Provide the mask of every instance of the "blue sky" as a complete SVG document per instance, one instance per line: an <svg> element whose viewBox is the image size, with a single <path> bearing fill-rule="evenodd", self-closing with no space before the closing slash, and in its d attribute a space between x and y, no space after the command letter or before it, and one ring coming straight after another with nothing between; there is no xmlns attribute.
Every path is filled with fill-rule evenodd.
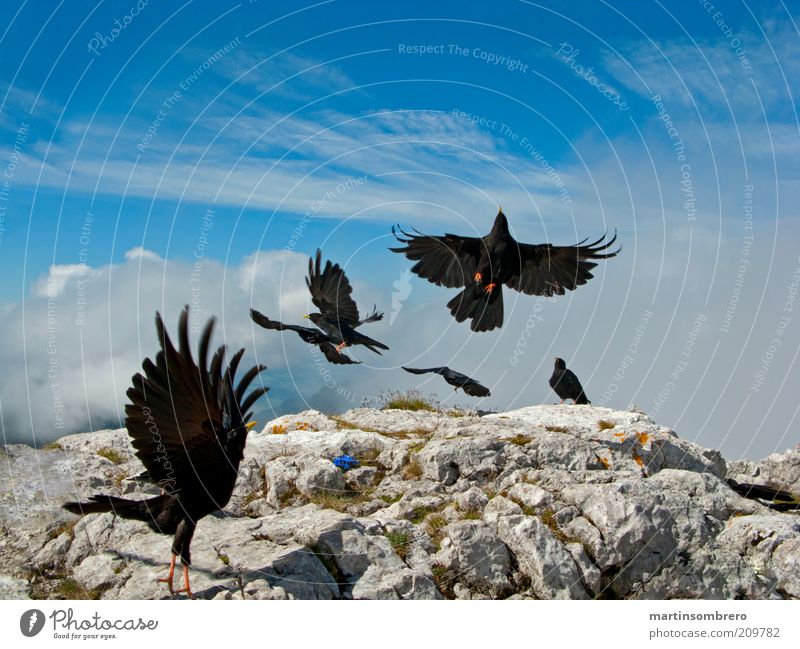
<svg viewBox="0 0 800 649"><path fill-rule="evenodd" d="M152 313L160 308L173 323L181 306L196 297L197 313L219 315L226 343L243 346L270 366L268 414L306 407L342 410L386 390L416 386L462 404L442 385L397 373L399 364L448 364L491 385L494 397L482 406L506 409L554 399L546 384L554 355L563 356L582 378L592 401L623 409L633 402L679 433L732 456L759 456L797 444L797 316L790 307L797 256L799 185L797 97L800 62L796 16L780 2L751 6L736 2L498 3L212 2L14 3L1 20L0 141L8 184L0 208L0 316L7 334L0 345L2 422L7 439L45 438L118 423L129 378L154 345ZM477 335L450 320L445 305L451 294L407 275L407 261L387 252L391 224L399 222L432 233L484 234L501 204L519 240L567 244L617 228L624 253L599 268L593 281L557 302L512 295L502 331ZM388 316L372 333L393 348L384 358L356 353L364 368L318 368L296 338L253 330L246 315L250 305L293 322L309 310L303 282L305 258L318 247L349 270L363 309L375 302ZM190 281L195 262L202 268L198 284Z"/></svg>

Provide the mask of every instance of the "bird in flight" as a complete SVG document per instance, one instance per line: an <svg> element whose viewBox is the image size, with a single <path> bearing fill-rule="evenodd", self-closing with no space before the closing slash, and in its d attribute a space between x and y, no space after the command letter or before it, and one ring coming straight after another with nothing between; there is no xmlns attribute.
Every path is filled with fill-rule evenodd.
<svg viewBox="0 0 800 649"><path fill-rule="evenodd" d="M410 373L417 374L436 373L442 376L448 384L454 386L456 391L460 388L467 394L471 396L480 397L491 396L490 390L475 380L463 374L446 367L439 367L423 369L403 367L401 368Z"/></svg>
<svg viewBox="0 0 800 649"><path fill-rule="evenodd" d="M518 242L511 236L507 218L500 208L490 233L483 237L466 237L450 234L439 236L409 233L393 226L392 232L403 247L389 248L416 262L411 269L415 274L440 286L463 289L447 305L454 318L459 322L470 320L472 330L477 332L490 331L503 325L503 286L526 294L543 296L564 295L566 290L573 290L593 277L591 270L598 264L594 261L614 257L620 251L604 252L616 242L616 234L605 243L605 236L587 245L586 239L573 246L556 246L549 243L531 245Z"/></svg>
<svg viewBox="0 0 800 649"><path fill-rule="evenodd" d="M250 311L251 319L262 327L269 329L294 331L307 343L319 346L328 361L335 364L359 364L341 352L345 346L362 345L380 355L379 349L388 350L387 346L355 330L363 324L380 321L384 314L374 309L368 317L361 319L356 303L351 296L352 287L342 268L328 260L323 269L321 257L321 251L317 250L315 257L309 259L309 270L306 281L313 303L320 312L305 315L318 329L293 325L287 325L269 318L254 309Z"/></svg>
<svg viewBox="0 0 800 649"><path fill-rule="evenodd" d="M259 364L249 369L235 385L235 375L245 349L238 350L224 368L225 345L219 347L208 365L208 353L215 319L210 319L201 334L197 362L193 359L189 343L187 306L181 313L178 330L178 350L173 346L160 314L156 313L156 327L161 349L153 360L146 358L142 365L143 372L133 376L133 386L127 390L126 426L136 453L153 481L162 487L162 494L145 500L131 500L108 495L95 495L87 502L68 502L63 507L74 514L110 512L125 518L147 522L154 531L173 536L169 574L159 581L167 583L170 593L183 592L192 597L188 572L191 561L190 545L198 520L226 506L234 488L248 433L255 423L250 421L250 408L269 388L261 386L244 395L252 382L265 367ZM172 587L177 556L182 559L184 587L176 591Z"/></svg>
<svg viewBox="0 0 800 649"><path fill-rule="evenodd" d="M572 399L574 404L580 404L587 405L591 403L586 396L579 380L575 374L567 368L564 360L560 358L555 358L554 370L549 380L549 384L551 387L561 399L561 405L567 399Z"/></svg>

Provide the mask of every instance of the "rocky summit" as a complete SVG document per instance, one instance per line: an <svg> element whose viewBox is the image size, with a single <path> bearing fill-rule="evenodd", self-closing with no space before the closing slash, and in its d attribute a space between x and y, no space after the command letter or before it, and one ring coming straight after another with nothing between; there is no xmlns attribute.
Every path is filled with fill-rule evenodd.
<svg viewBox="0 0 800 649"><path fill-rule="evenodd" d="M589 406L544 405L484 416L462 412L355 409L333 418L314 411L278 418L250 435L234 496L226 509L200 521L193 543L192 586L198 599L454 599L519 598L529 599L800 598L800 515L776 513L756 501L740 497L725 482L726 476L800 492L800 452L794 449L758 462L740 461L727 465L719 453L682 438L637 410L621 411ZM169 598L165 586L155 581L166 574L172 538L153 533L146 524L100 513L78 518L60 509L63 502L102 493L141 499L159 491L139 475L144 470L133 454L124 428L67 436L39 450L18 444L0 448L0 598ZM343 454L356 459L360 465L346 471L332 462Z"/></svg>

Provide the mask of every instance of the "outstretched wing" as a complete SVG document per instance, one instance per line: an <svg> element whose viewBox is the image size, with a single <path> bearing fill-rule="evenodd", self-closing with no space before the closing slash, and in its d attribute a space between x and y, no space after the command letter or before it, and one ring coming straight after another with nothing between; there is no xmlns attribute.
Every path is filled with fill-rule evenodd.
<svg viewBox="0 0 800 649"><path fill-rule="evenodd" d="M312 297L313 302L323 316L333 321L344 321L352 327L357 327L360 321L357 305L351 296L352 287L342 268L337 264L333 264L328 260L323 269L321 263L321 251L317 250L315 258L309 258L309 272L306 282Z"/></svg>
<svg viewBox="0 0 800 649"><path fill-rule="evenodd" d="M470 379L460 386L465 393L471 396L480 397L491 396L489 389L473 379Z"/></svg>
<svg viewBox="0 0 800 649"><path fill-rule="evenodd" d="M448 369L443 367L431 368L424 369L416 368L412 368L401 366L404 370L410 373L417 374L436 373L440 374L443 370Z"/></svg>
<svg viewBox="0 0 800 649"><path fill-rule="evenodd" d="M256 310L251 309L250 312L251 319L257 324L265 328L279 331L288 330L296 332L304 342L317 345L325 356L328 361L334 364L360 364L360 362L353 360L344 354L337 351L335 346L326 334L316 329L293 325L288 325L271 319Z"/></svg>
<svg viewBox="0 0 800 649"><path fill-rule="evenodd" d="M189 343L187 306L181 313L178 332L179 346L175 349L160 315L156 313L156 327L161 349L153 360L146 358L142 365L143 372L134 375L127 395L131 402L126 405L126 425L137 455L153 479L167 491L174 492L210 480L229 463L223 449L228 432L246 423L250 415L247 411L268 388L258 388L245 397L248 386L264 366L255 366L247 372L238 386L234 385L235 373L244 350L236 352L227 368L223 368L225 347L220 347L214 355L209 369L207 360L214 319L210 319L201 334L198 363L193 359Z"/></svg>
<svg viewBox="0 0 800 649"><path fill-rule="evenodd" d="M617 255L619 250L607 253L603 252L613 245L616 240L616 232L611 239L604 243L605 235L593 243L583 245L585 240L573 246L555 246L549 243L535 245L520 243L510 246L506 249L503 267L508 275L504 282L508 287L526 294L548 296L565 294L565 290L573 290L593 277L591 270L597 265L594 260L608 259Z"/></svg>
<svg viewBox="0 0 800 649"><path fill-rule="evenodd" d="M465 237L449 234L440 237L408 233L393 226L392 231L395 237L405 247L390 248L391 251L403 254L409 259L417 262L411 269L415 274L440 286L451 288L465 287L474 276L480 259L482 239L474 237ZM398 235L398 230L402 236Z"/></svg>

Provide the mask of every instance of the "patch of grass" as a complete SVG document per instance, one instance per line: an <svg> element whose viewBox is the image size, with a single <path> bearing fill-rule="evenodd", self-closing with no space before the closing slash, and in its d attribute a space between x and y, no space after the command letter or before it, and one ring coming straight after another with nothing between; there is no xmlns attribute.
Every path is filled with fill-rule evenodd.
<svg viewBox="0 0 800 649"><path fill-rule="evenodd" d="M559 527L555 519L555 512L549 509L544 511L539 514L540 520L548 527L556 538L563 544L575 542L580 542L579 540L564 533Z"/></svg>
<svg viewBox="0 0 800 649"><path fill-rule="evenodd" d="M599 420L597 425L600 431L612 429L616 427L616 423L608 420Z"/></svg>
<svg viewBox="0 0 800 649"><path fill-rule="evenodd" d="M418 458L414 456L404 467L401 473L401 477L405 480L413 480L421 478L423 474L423 468Z"/></svg>
<svg viewBox="0 0 800 649"><path fill-rule="evenodd" d="M564 426L548 425L544 427L546 428L545 429L550 432L563 433L567 433L568 432L568 428Z"/></svg>
<svg viewBox="0 0 800 649"><path fill-rule="evenodd" d="M521 434L517 434L507 440L514 445L523 446L529 443L532 439L531 437Z"/></svg>
<svg viewBox="0 0 800 649"><path fill-rule="evenodd" d="M482 514L479 510L473 509L469 509L462 512L460 517L464 520L482 520Z"/></svg>
<svg viewBox="0 0 800 649"><path fill-rule="evenodd" d="M121 490L123 481L128 477L127 473L123 471L117 471L113 477L113 483L117 490Z"/></svg>
<svg viewBox="0 0 800 649"><path fill-rule="evenodd" d="M405 560L407 555L408 549L411 539L408 534L397 532L386 532L385 535L390 542L394 550L401 559Z"/></svg>
<svg viewBox="0 0 800 649"><path fill-rule="evenodd" d="M468 416L468 412L457 408L453 408L446 412L447 416L454 418L462 418Z"/></svg>
<svg viewBox="0 0 800 649"><path fill-rule="evenodd" d="M419 442L415 443L408 446L408 453L417 453L424 448L428 441L426 440Z"/></svg>
<svg viewBox="0 0 800 649"><path fill-rule="evenodd" d="M99 599L100 591L94 589L90 590L85 588L72 577L65 577L58 582L57 591L63 598L71 600L92 600Z"/></svg>
<svg viewBox="0 0 800 649"><path fill-rule="evenodd" d="M103 447L97 450L96 454L107 459L115 464L120 464L126 461L126 457L119 452L113 448L109 447Z"/></svg>
<svg viewBox="0 0 800 649"><path fill-rule="evenodd" d="M58 442L57 441L53 441L43 445L40 450L63 450L63 446Z"/></svg>
<svg viewBox="0 0 800 649"><path fill-rule="evenodd" d="M74 537L74 528L78 520L74 521L66 522L54 527L47 531L47 536L50 540L58 538L62 533L67 533L70 539Z"/></svg>
<svg viewBox="0 0 800 649"><path fill-rule="evenodd" d="M263 490L259 489L247 494L242 498L241 505L244 509L253 502L264 497Z"/></svg>
<svg viewBox="0 0 800 649"><path fill-rule="evenodd" d="M383 431L368 427L363 427L355 423L336 415L331 415L330 417L337 425L338 429L355 430L362 430L360 431L384 434Z"/></svg>
<svg viewBox="0 0 800 649"><path fill-rule="evenodd" d="M439 590L446 599L456 599L453 589L453 577L448 569L440 564L434 564L431 566L433 581Z"/></svg>
<svg viewBox="0 0 800 649"><path fill-rule="evenodd" d="M417 506L412 511L409 520L415 524L421 524L429 515L441 512L445 505L437 506L439 507L425 506Z"/></svg>
<svg viewBox="0 0 800 649"><path fill-rule="evenodd" d="M396 409L414 411L420 411L439 412L438 408L433 400L424 396L419 390L412 389L405 392L395 391L389 392L384 398L384 402L381 408L383 410Z"/></svg>
<svg viewBox="0 0 800 649"><path fill-rule="evenodd" d="M223 552L219 551L217 551L217 555L219 559L224 565L229 566L230 564L230 559L228 555Z"/></svg>
<svg viewBox="0 0 800 649"><path fill-rule="evenodd" d="M283 494L278 498L279 506L284 507L288 505L299 495L299 491L293 485L288 491Z"/></svg>
<svg viewBox="0 0 800 649"><path fill-rule="evenodd" d="M434 513L429 515L426 522L426 530L433 543L438 551L440 549L441 543L444 537L444 529L449 523L441 513Z"/></svg>
<svg viewBox="0 0 800 649"><path fill-rule="evenodd" d="M366 492L348 491L343 492L326 492L314 495L306 498L309 503L317 504L327 509L333 509L340 512L345 512L350 506L366 502L369 498Z"/></svg>
<svg viewBox="0 0 800 649"><path fill-rule="evenodd" d="M402 494L398 494L393 496L385 495L379 496L379 499L386 503L390 505L397 502L402 498Z"/></svg>

